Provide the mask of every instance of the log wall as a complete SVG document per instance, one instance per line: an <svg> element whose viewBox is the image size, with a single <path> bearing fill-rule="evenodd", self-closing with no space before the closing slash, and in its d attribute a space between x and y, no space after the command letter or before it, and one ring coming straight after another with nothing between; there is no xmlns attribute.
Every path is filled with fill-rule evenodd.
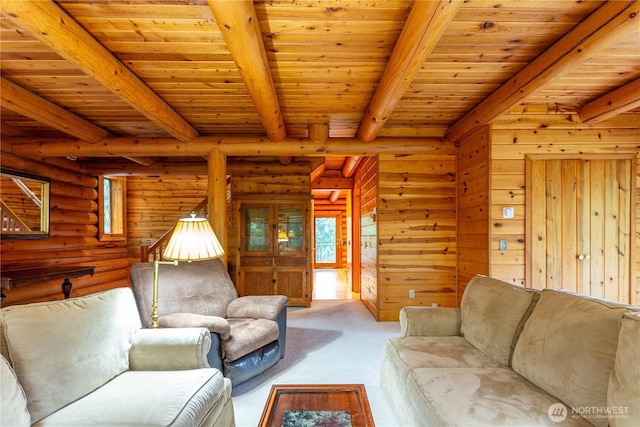
<svg viewBox="0 0 640 427"><path fill-rule="evenodd" d="M80 296L117 287L129 285L125 242L102 242L98 241L97 188L97 179L80 168L76 163L69 161L57 161L55 165L24 159L2 151L2 166L45 177L51 179L50 196L50 238L45 240L3 240L0 244L1 271L66 265L95 266L94 275L72 279L73 287L71 296ZM3 291L7 297L7 305L62 299L61 280L57 279Z"/></svg>

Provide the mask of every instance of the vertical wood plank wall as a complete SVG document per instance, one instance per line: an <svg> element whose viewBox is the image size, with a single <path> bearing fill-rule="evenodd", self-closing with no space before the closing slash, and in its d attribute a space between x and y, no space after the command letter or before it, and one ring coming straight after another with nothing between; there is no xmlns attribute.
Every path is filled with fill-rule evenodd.
<svg viewBox="0 0 640 427"><path fill-rule="evenodd" d="M486 126L462 141L457 151L457 222L458 272L457 302L459 306L466 285L473 276L477 274L489 275L489 255L490 245L489 222L489 180L491 141L490 128ZM523 248L522 242L508 242L513 246Z"/></svg>
<svg viewBox="0 0 640 427"><path fill-rule="evenodd" d="M117 287L128 286L128 266L125 242L102 242L98 241L97 190L97 179L81 169L76 163L65 160L59 161L54 165L16 157L9 153L2 152L2 166L45 177L51 178L50 205L50 238L45 240L3 240L0 244L1 270L6 270L68 265L95 266L94 275L72 279L73 287L71 296L80 296ZM20 287L4 291L7 298L7 305L62 299L61 280L56 279L29 286Z"/></svg>
<svg viewBox="0 0 640 427"><path fill-rule="evenodd" d="M633 128L634 122L630 120L629 125L618 128L603 127L581 128L572 123L580 123L578 119L563 115L538 117L531 115L511 115L495 122L491 133L490 212L490 231L491 237L490 268L489 275L512 282L525 285L525 257L523 244L525 240L525 159L527 155L538 154L551 154L567 156L583 154L637 154L640 129ZM508 206L515 207L515 217L511 219L502 219L502 208ZM507 251L500 251L498 242L502 239L506 239L509 245ZM636 242L640 231L640 216L636 215ZM640 303L640 295L636 286L635 304ZM640 201L636 197L636 213ZM636 268L636 284L640 277ZM636 249L636 261L638 256Z"/></svg>

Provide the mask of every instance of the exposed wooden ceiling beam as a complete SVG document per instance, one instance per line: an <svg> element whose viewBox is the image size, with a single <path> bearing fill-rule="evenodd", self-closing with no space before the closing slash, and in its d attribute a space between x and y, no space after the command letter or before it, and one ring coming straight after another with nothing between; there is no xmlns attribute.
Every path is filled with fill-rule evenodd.
<svg viewBox="0 0 640 427"><path fill-rule="evenodd" d="M553 80L569 72L615 43L631 32L637 30L640 8L640 4L635 1L608 1L586 19L492 93L450 127L445 136L450 140L456 143L478 128L487 124L508 111L532 93Z"/></svg>
<svg viewBox="0 0 640 427"><path fill-rule="evenodd" d="M105 87L120 97L130 105L180 141L187 142L198 136L198 132L183 118L76 22L52 1L34 0L0 0L4 14L18 26L28 30L32 35L55 51Z"/></svg>
<svg viewBox="0 0 640 427"><path fill-rule="evenodd" d="M71 136L91 142L97 142L109 135L105 130L66 110L46 100L16 84L0 76L0 96L1 106L24 116L61 131Z"/></svg>
<svg viewBox="0 0 640 427"><path fill-rule="evenodd" d="M312 184L317 179L324 174L324 173L326 169L326 165L324 162L310 172L310 180Z"/></svg>
<svg viewBox="0 0 640 427"><path fill-rule="evenodd" d="M122 156L124 157L132 162L145 166L151 166L157 163L158 159L157 158L149 157L140 157Z"/></svg>
<svg viewBox="0 0 640 427"><path fill-rule="evenodd" d="M65 157L70 155L80 157L112 157L127 156L131 157L148 156L179 157L206 156L211 149L216 148L227 156L289 156L322 157L330 155L341 156L370 156L383 153L437 153L452 143L444 138L378 138L370 143L364 143L355 138L330 138L326 143L315 143L307 139L288 138L276 144L257 137L213 137L201 136L186 144L180 144L173 138L108 137L97 143L75 140L53 140L46 138L25 138L13 140L12 153L31 158Z"/></svg>
<svg viewBox="0 0 640 427"><path fill-rule="evenodd" d="M224 1L216 0L209 0L209 5L232 57L238 68L245 85L251 97L269 138L277 143L286 137L286 130L270 69L256 13L251 0Z"/></svg>
<svg viewBox="0 0 640 427"><path fill-rule="evenodd" d="M615 90L584 105L579 111L579 116L582 122L589 124L598 123L613 117L624 112L630 111L640 106L640 78L639 78Z"/></svg>
<svg viewBox="0 0 640 427"><path fill-rule="evenodd" d="M308 126L308 131L309 139L315 142L323 142L329 139L329 125L325 123L315 123Z"/></svg>
<svg viewBox="0 0 640 427"><path fill-rule="evenodd" d="M423 63L436 45L443 33L463 2L457 1L442 0L440 1L418 1L414 2L409 16L400 35L371 102L364 116L357 133L359 139L364 142L370 142L376 137L397 104L415 77Z"/></svg>
<svg viewBox="0 0 640 427"><path fill-rule="evenodd" d="M352 176L355 172L356 168L362 159L361 156L354 156L347 158L344 163L342 169L342 176L347 177L347 178Z"/></svg>
<svg viewBox="0 0 640 427"><path fill-rule="evenodd" d="M329 198L330 203L333 204L340 198L341 192L340 190L334 190L336 191L332 191L331 194Z"/></svg>

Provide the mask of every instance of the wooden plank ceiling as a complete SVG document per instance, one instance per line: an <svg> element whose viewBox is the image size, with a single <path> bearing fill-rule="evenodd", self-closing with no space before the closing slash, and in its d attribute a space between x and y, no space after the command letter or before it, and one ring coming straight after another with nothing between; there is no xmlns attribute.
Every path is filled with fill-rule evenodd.
<svg viewBox="0 0 640 427"><path fill-rule="evenodd" d="M622 113L640 113L640 45L639 4L634 1L504 0L416 1L273 0L269 1L171 0L84 1L0 0L1 122L3 150L34 158L74 156L93 166L108 158L110 165L131 169L132 164L150 168L161 159L180 157L198 160L215 146L233 159L248 156L273 157L289 163L297 156L325 156L315 177L342 175L348 177L361 156L408 147L418 152L427 139L458 141L463 136L513 110L574 113L585 123L595 123Z"/></svg>

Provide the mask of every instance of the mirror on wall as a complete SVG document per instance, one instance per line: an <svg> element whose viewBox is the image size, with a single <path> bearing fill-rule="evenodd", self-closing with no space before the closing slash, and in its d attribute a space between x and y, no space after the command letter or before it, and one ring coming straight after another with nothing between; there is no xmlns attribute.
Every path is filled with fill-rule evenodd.
<svg viewBox="0 0 640 427"><path fill-rule="evenodd" d="M0 211L2 221L0 235L2 239L47 239L49 235L49 195L50 181L46 178L0 167Z"/></svg>

